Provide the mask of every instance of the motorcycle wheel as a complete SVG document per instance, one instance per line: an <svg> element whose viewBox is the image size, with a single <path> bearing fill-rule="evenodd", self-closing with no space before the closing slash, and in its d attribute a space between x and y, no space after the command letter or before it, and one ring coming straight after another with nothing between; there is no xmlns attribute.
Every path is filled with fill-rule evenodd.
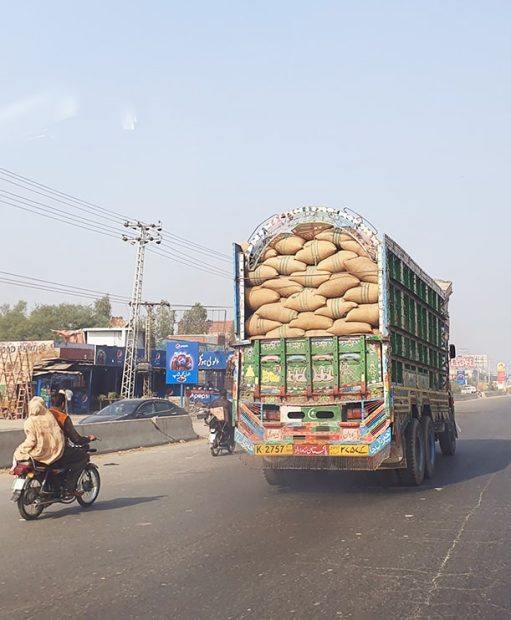
<svg viewBox="0 0 511 620"><path fill-rule="evenodd" d="M88 464L84 469L77 483L77 491L82 491L84 494L76 498L78 502L82 507L89 507L95 502L99 494L101 482L99 472L95 466Z"/></svg>
<svg viewBox="0 0 511 620"><path fill-rule="evenodd" d="M17 501L18 510L21 516L24 520L35 520L40 516L44 508L43 505L36 503L36 499L40 498L41 490L41 485L39 481L35 479L32 479L21 493Z"/></svg>
<svg viewBox="0 0 511 620"><path fill-rule="evenodd" d="M215 439L212 445L211 446L211 452L212 456L216 457L217 456L220 454L221 448L217 437L215 437Z"/></svg>

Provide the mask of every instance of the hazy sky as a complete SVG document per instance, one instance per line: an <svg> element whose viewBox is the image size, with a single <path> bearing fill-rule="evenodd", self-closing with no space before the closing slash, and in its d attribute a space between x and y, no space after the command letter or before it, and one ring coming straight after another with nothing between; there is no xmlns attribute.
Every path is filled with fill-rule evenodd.
<svg viewBox="0 0 511 620"><path fill-rule="evenodd" d="M244 240L256 225L273 213L309 204L354 208L402 245L429 274L455 282L451 310L453 339L461 349L511 362L509 328L511 294L508 285L510 231L511 4L503 1L343 1L201 2L48 2L3 2L0 35L0 166L120 213L151 221L162 219L165 230L230 255L232 240ZM134 249L125 243L32 215L2 203L2 270L129 296L134 266ZM231 281L148 254L144 297L182 303L230 304ZM60 297L0 284L0 301L58 302ZM202 266L209 259L196 256ZM229 270L229 263L213 263Z"/></svg>

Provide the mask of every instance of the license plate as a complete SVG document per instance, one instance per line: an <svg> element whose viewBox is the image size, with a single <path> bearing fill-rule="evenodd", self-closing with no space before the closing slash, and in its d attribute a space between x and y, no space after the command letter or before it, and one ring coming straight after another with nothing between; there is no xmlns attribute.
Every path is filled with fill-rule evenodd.
<svg viewBox="0 0 511 620"><path fill-rule="evenodd" d="M365 457L369 455L369 446L366 444L346 444L342 445L329 445L329 456L361 457Z"/></svg>
<svg viewBox="0 0 511 620"><path fill-rule="evenodd" d="M23 490L24 487L27 479L18 477L13 483L12 490L15 491L19 491Z"/></svg>
<svg viewBox="0 0 511 620"><path fill-rule="evenodd" d="M271 444L266 444L262 445L255 445L255 454L260 456L289 455L293 455L293 444L283 444L277 445Z"/></svg>

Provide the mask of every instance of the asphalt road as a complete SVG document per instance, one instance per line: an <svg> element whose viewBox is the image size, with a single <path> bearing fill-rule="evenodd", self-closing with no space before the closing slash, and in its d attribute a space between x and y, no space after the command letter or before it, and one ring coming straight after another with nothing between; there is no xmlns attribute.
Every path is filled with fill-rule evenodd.
<svg viewBox="0 0 511 620"><path fill-rule="evenodd" d="M96 506L85 512L77 506L49 508L37 522L20 522L15 505L8 502L11 477L0 473L0 567L0 618L59 619L63 618L120 619L143 618L204 619L415 618L511 618L511 559L509 538L511 517L511 398L470 401L458 405L458 422L462 432L455 458L438 457L434 481L415 490L383 485L372 475L337 474L320 489L286 490L266 486L260 471L247 469L236 456L210 457L205 441L97 457L104 483Z"/></svg>

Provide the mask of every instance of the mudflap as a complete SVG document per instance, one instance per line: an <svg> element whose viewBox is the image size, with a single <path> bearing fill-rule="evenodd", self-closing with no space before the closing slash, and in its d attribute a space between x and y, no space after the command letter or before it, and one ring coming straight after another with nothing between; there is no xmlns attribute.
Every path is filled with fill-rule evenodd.
<svg viewBox="0 0 511 620"><path fill-rule="evenodd" d="M393 439L390 446L390 454L387 459L383 461L379 468L380 469L399 469L406 468L406 460L403 449L402 443L398 443Z"/></svg>

